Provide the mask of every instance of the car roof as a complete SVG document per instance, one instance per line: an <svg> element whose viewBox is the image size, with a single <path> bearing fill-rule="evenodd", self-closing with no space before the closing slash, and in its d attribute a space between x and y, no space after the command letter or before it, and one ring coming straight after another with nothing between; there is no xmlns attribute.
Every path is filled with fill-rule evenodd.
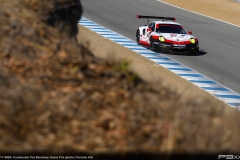
<svg viewBox="0 0 240 160"><path fill-rule="evenodd" d="M157 24L169 24L182 25L174 21L169 21L163 20L161 21L152 21L155 22Z"/></svg>

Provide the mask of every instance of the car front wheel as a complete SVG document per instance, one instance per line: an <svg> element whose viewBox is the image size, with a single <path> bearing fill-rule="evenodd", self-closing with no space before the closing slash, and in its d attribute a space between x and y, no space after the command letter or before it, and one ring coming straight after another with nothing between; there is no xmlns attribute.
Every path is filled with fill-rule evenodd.
<svg viewBox="0 0 240 160"><path fill-rule="evenodd" d="M136 38L137 44L141 45L140 44L140 41L139 43L140 39L140 31L138 29L136 33Z"/></svg>
<svg viewBox="0 0 240 160"><path fill-rule="evenodd" d="M156 51L156 49L153 38L151 36L150 41L150 48L152 51Z"/></svg>

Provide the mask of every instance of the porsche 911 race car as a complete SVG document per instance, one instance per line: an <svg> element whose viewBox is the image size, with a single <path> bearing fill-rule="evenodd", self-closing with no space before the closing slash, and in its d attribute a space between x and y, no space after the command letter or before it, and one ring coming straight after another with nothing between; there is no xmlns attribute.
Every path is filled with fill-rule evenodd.
<svg viewBox="0 0 240 160"><path fill-rule="evenodd" d="M188 34L181 25L181 24L175 22L176 19L172 17L165 17L149 16L137 15L136 18L147 18L148 20L148 25L142 26L137 29L136 34L136 39L138 44L145 46L149 48L154 51L157 51L163 53L182 53L193 54L197 55L199 51L199 47L198 38L192 36L192 32L188 30ZM161 19L158 21L153 21L149 24L149 18L154 19Z"/></svg>

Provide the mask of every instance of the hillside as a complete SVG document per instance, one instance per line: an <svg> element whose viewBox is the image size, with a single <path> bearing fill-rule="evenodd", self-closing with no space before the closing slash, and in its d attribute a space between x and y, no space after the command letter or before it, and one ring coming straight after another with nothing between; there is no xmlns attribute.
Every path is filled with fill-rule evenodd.
<svg viewBox="0 0 240 160"><path fill-rule="evenodd" d="M63 0L51 1L25 0L17 1L0 0L0 18L2 22L0 29L0 55L1 59L0 68L0 150L1 154L18 154L65 155L71 153L89 155L101 158L102 153L106 156L142 155L153 156L157 154L197 154L238 153L240 146L240 120L239 111L224 105L220 105L208 100L200 100L186 98L183 102L180 94L163 86L153 86L141 78L135 73L129 70L127 61L114 61L97 58L90 52L87 45L79 44L76 40L78 19L81 15L81 6L78 0Z"/></svg>

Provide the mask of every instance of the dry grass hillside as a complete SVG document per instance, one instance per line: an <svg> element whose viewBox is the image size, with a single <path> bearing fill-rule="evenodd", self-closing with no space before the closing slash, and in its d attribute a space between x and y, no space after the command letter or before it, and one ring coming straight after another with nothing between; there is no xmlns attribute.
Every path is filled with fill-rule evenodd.
<svg viewBox="0 0 240 160"><path fill-rule="evenodd" d="M179 100L181 95L163 86L154 86L144 81L128 69L128 61L117 62L96 58L89 52L87 47L77 43L75 37L77 33L77 21L81 14L79 0L57 0L56 2L47 0L18 0L12 1L0 0L0 17L1 21L0 30L0 119L0 154L21 154L62 155L72 153L77 154L92 155L97 159L107 159L108 156L129 158L140 155L147 155L148 159L159 154L196 154L237 153L240 147L240 120L239 111L229 107L219 106L210 101L197 101L193 99Z"/></svg>

